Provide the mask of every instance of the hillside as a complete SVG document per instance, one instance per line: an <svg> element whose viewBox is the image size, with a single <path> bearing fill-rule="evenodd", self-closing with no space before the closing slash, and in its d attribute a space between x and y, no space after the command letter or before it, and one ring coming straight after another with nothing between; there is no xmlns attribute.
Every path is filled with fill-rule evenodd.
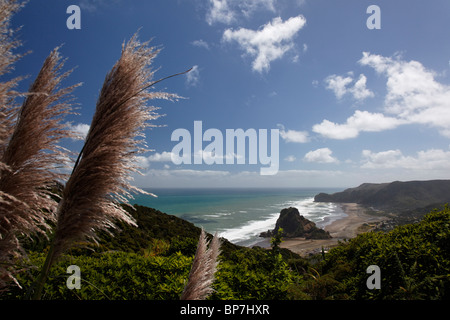
<svg viewBox="0 0 450 320"><path fill-rule="evenodd" d="M450 202L450 180L430 180L428 181L409 181L405 182L397 181L389 183L374 184L372 183L365 183L355 188L350 188L343 191L331 194L321 193L315 196L314 202L357 203L368 207L372 207L377 210L388 211L394 213L421 212L420 208L431 207L437 207Z"/></svg>
<svg viewBox="0 0 450 320"><path fill-rule="evenodd" d="M369 232L361 234L349 241L341 242L327 253L323 252L309 259L302 258L286 249L272 250L236 246L224 240L219 268L213 287L216 290L210 298L214 300L258 300L311 299L315 300L344 299L429 299L448 300L450 289L449 275L450 265L450 208L446 207L441 211L432 210L418 223L396 227L390 232ZM121 231L113 231L114 238L107 234L100 234L100 246L92 246L90 250L82 249L73 250L61 258L50 271L43 298L47 300L178 300L192 265L192 259L196 246L199 229L191 223L151 208L136 206L131 212L137 220L139 227L120 225ZM27 248L29 259L23 262L31 267L16 275L22 287L13 286L0 300L21 300L26 298L27 290L34 282L46 256L46 241L40 241L41 248ZM381 290L368 290L366 283L368 276L366 271L367 265L378 265L382 269ZM83 283L79 290L71 290L66 286L68 264L81 267Z"/></svg>
<svg viewBox="0 0 450 320"><path fill-rule="evenodd" d="M49 278L45 285L43 299L48 300L143 300L178 300L189 274L193 257L196 252L200 228L189 222L175 216L164 213L156 209L135 205L133 209L125 207L136 220L139 227L118 223L119 229L99 233L98 246L88 242L81 243L61 257L50 270ZM290 293L288 289L298 275L298 271L306 272L308 261L288 250L280 248L276 251L259 247L248 248L236 245L221 237L220 267L213 287L215 291L210 298L218 300L233 300L252 299L269 300L288 299ZM21 286L12 286L4 294L0 291L0 300L18 300L27 299L27 289L31 287L37 277L45 259L49 244L48 240L41 238L28 239L26 246L28 256L21 266L30 266L17 274L17 279ZM66 286L67 270L68 265L80 266L83 281L80 290L71 290Z"/></svg>

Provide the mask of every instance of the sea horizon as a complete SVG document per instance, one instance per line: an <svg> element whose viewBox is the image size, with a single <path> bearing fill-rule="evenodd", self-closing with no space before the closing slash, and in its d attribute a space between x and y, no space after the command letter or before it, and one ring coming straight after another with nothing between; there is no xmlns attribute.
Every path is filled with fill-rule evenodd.
<svg viewBox="0 0 450 320"><path fill-rule="evenodd" d="M344 213L338 204L330 203L314 203L314 196L321 192L331 193L344 190L341 188L297 188L293 187L281 188L277 187L273 188L264 187L246 188L237 187L197 188L192 188L144 188L145 191L157 194L156 198L148 195L140 194L131 199L129 203L151 207L167 214L174 215L190 222L210 233L217 233L221 236L238 245L251 246L259 243L264 239L258 236L261 232L273 229L282 209L289 207L296 207L303 216L316 223L319 227L323 227L335 220L344 217Z"/></svg>

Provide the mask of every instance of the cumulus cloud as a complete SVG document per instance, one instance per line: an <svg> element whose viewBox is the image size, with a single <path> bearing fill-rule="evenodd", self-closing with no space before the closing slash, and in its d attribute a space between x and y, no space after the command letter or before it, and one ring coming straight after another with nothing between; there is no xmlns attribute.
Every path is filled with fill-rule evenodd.
<svg viewBox="0 0 450 320"><path fill-rule="evenodd" d="M86 137L90 128L90 125L82 123L76 124L77 125L73 125L70 123L66 123L66 126L68 130L73 131L76 135L77 136L72 139L77 140L84 140Z"/></svg>
<svg viewBox="0 0 450 320"><path fill-rule="evenodd" d="M338 124L327 120L323 120L322 123L314 125L312 130L317 133L318 133L327 138L336 139L345 139L354 138L358 136L360 132L377 132L395 128L402 123L402 120L392 117L388 117L381 113L373 113L365 111L356 110L353 116L349 117L345 124Z"/></svg>
<svg viewBox="0 0 450 320"><path fill-rule="evenodd" d="M209 0L210 7L206 17L206 21L211 25L217 22L228 24L235 20L235 14L229 5L227 0Z"/></svg>
<svg viewBox="0 0 450 320"><path fill-rule="evenodd" d="M309 136L308 132L304 131L289 130L285 130L284 126L280 124L278 124L279 129L280 128L279 132L282 139L283 139L287 142L300 143L304 143L309 142Z"/></svg>
<svg viewBox="0 0 450 320"><path fill-rule="evenodd" d="M375 96L373 92L366 88L366 84L367 80L366 76L363 74L360 75L358 80L355 82L353 86L349 86L354 80L351 75L344 77L335 74L325 78L326 88L332 90L337 98L340 99L346 94L351 94L355 100L361 101L367 98Z"/></svg>
<svg viewBox="0 0 450 320"><path fill-rule="evenodd" d="M294 38L299 31L306 25L306 19L301 15L290 18L284 22L280 17L275 18L257 30L253 30L244 28L239 28L238 30L226 29L223 34L222 40L226 42L237 42L247 55L254 57L252 65L253 70L261 73L266 72L270 69L270 63L283 57L283 55L294 47Z"/></svg>
<svg viewBox="0 0 450 320"><path fill-rule="evenodd" d="M171 162L172 160L172 152L163 151L162 153L156 153L151 155L147 157L148 161L153 162Z"/></svg>
<svg viewBox="0 0 450 320"><path fill-rule="evenodd" d="M404 61L399 56L393 57L385 57L364 52L359 64L373 68L379 74L386 77L386 85L387 93L385 97L382 113L374 113L358 110L341 125L325 119L319 124L313 125L313 131L329 138L336 139L345 139L357 137L360 132L374 132L392 129L404 124L422 124L437 128L442 135L450 138L450 86L440 83L435 79L436 73L426 68L418 61ZM366 90L366 78L361 76L353 87L347 88L348 84L352 81L351 77L343 78L339 76L334 76L328 79L329 88L333 90L338 98L349 92L356 98L363 98L367 95Z"/></svg>
<svg viewBox="0 0 450 320"><path fill-rule="evenodd" d="M446 173L450 168L450 151L446 151L441 149L431 149L417 152L416 156L405 156L400 150L396 149L397 150L390 150L378 152L373 152L369 150L363 150L362 155L363 161L362 168L369 169L399 169L397 168L420 171L434 171L439 170Z"/></svg>
<svg viewBox="0 0 450 320"><path fill-rule="evenodd" d="M415 123L426 124L438 128L441 134L450 138L450 86L440 83L435 79L436 73L426 68L418 61L404 61L397 57L385 57L364 52L362 59L358 62L362 65L371 67L378 73L387 77L386 87L387 89L387 94L385 98L385 111L403 120L408 123Z"/></svg>
<svg viewBox="0 0 450 320"><path fill-rule="evenodd" d="M347 90L346 86L354 80L350 77L344 77L336 75L330 75L332 76L328 76L325 80L326 86L327 84L326 88L332 90L337 98L340 99L346 94Z"/></svg>
<svg viewBox="0 0 450 320"><path fill-rule="evenodd" d="M135 156L134 160L138 168L142 169L146 169L149 168L150 164L150 162L148 158L144 156Z"/></svg>
<svg viewBox="0 0 450 320"><path fill-rule="evenodd" d="M370 97L371 97L375 96L373 92L366 88L366 85L367 79L365 75L361 74L359 78L355 83L353 87L349 89L351 94L352 94L355 99L360 101Z"/></svg>
<svg viewBox="0 0 450 320"><path fill-rule="evenodd" d="M304 156L304 160L308 162L327 163L336 163L340 162L336 158L332 156L332 151L328 148L321 148L316 150L310 151Z"/></svg>

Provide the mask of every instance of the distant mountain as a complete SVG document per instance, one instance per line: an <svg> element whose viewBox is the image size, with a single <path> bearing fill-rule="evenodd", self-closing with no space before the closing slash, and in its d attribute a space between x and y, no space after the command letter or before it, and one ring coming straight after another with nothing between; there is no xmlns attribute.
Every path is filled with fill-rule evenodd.
<svg viewBox="0 0 450 320"><path fill-rule="evenodd" d="M387 210L398 213L435 205L438 206L446 203L450 203L450 180L430 180L428 181L409 181L405 182L397 181L389 183L374 184L372 183L365 183L355 188L350 188L343 191L331 194L321 193L315 196L314 201L318 202L355 203L381 210Z"/></svg>

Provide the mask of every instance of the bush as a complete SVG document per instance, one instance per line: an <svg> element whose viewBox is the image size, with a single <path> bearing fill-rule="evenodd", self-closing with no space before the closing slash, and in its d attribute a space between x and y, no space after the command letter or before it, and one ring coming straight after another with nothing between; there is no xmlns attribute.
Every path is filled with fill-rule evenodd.
<svg viewBox="0 0 450 320"><path fill-rule="evenodd" d="M347 271L341 272L339 278L343 285L341 291L350 294L350 298L359 299L442 299L449 298L450 280L450 210L446 206L442 211L434 211L426 215L421 222L397 227L388 233L374 232L362 234L330 251L322 265L322 272L333 274L345 263L348 267ZM381 290L367 290L366 282L368 275L365 271L369 265L378 265L381 270Z"/></svg>
<svg viewBox="0 0 450 320"><path fill-rule="evenodd" d="M117 252L108 252L91 256L65 256L52 268L44 289L43 299L51 299L112 300L139 300L143 299L160 300L171 300L178 299L184 287L184 281L187 279L192 261L192 257L186 257L179 253L168 257L156 256L144 256L133 253ZM81 271L81 290L71 290L67 288L66 281L70 275L66 272L68 265L77 265ZM22 273L18 279L24 288L29 288L39 272L36 268L26 273ZM45 254L30 254L30 262L39 267L44 262ZM14 288L8 294L9 298L24 299L27 291Z"/></svg>

